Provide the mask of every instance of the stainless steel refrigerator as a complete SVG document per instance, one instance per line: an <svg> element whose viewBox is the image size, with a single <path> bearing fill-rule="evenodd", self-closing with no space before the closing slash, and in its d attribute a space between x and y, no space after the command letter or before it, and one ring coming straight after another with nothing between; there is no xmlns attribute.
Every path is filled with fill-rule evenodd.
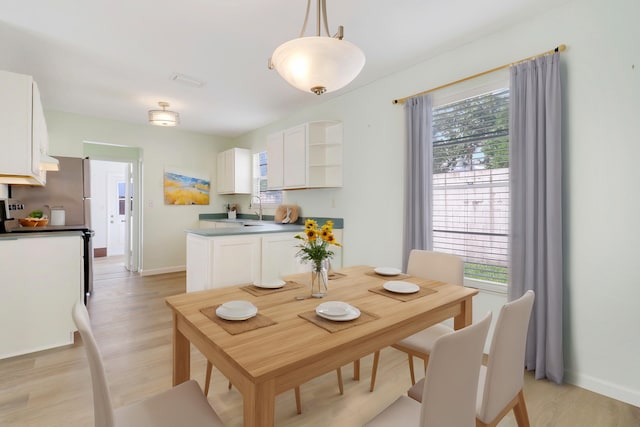
<svg viewBox="0 0 640 427"><path fill-rule="evenodd" d="M25 216L35 210L40 210L52 220L51 210L64 211L64 224L56 225L75 226L83 225L91 229L91 196L90 173L90 160L86 158L56 157L59 161L59 171L47 171L47 178L45 187L16 185L11 185L11 198L19 200L23 203ZM54 215L59 219L61 215Z"/></svg>

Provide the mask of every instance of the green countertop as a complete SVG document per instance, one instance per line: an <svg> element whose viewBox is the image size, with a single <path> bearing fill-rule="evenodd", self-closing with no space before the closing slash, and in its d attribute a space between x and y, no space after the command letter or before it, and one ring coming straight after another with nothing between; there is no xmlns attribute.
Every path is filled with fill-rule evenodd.
<svg viewBox="0 0 640 427"><path fill-rule="evenodd" d="M299 219L295 224L286 224L276 223L272 220L262 221L250 218L227 219L222 216L217 216L220 214L201 214L199 218L202 221L207 221L231 223L242 223L242 226L232 227L210 228L186 229L186 233L210 237L220 236L239 235L264 234L271 233L300 232L304 230L304 222L306 218ZM343 218L319 218L311 217L321 225L327 220L333 221L335 229L343 229Z"/></svg>

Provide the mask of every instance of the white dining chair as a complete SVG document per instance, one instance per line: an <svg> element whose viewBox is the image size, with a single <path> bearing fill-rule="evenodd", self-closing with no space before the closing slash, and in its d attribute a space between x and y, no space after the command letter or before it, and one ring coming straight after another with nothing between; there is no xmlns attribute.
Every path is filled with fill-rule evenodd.
<svg viewBox="0 0 640 427"><path fill-rule="evenodd" d="M424 279L429 279L462 286L464 274L464 265L462 259L455 255L438 252L414 249L410 252L407 267L407 274ZM414 356L423 360L424 368L426 369L434 341L441 336L450 333L453 329L443 324L437 324L425 329L402 340L391 347L407 353L412 385L416 383L413 361ZM374 356L370 387L370 391L374 390L380 355L380 351L375 351Z"/></svg>
<svg viewBox="0 0 640 427"><path fill-rule="evenodd" d="M476 407L476 427L494 427L513 409L518 427L529 427L529 420L523 391L524 379L524 360L528 327L535 296L533 291L527 291L522 297L506 304L502 307L496 323L486 366L481 366ZM423 400L422 379L409 390L408 396L418 401Z"/></svg>
<svg viewBox="0 0 640 427"><path fill-rule="evenodd" d="M491 312L480 321L461 329L439 337L434 343L424 382L422 384L422 402L420 403L407 396L402 396L365 425L371 427L394 426L411 427L475 427L475 406L478 387L479 374L484 346L491 320Z"/></svg>
<svg viewBox="0 0 640 427"><path fill-rule="evenodd" d="M102 358L91 328L89 315L83 303L79 301L73 307L72 316L80 334L87 354L92 379L95 427L174 427L178 426L191 427L220 427L224 425L205 397L196 381L192 380L188 381L152 397L124 407L113 409L111 398L107 382Z"/></svg>

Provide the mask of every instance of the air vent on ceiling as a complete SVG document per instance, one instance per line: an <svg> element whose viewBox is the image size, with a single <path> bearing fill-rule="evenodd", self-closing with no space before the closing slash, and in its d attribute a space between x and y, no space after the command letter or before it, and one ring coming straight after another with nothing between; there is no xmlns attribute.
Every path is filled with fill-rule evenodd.
<svg viewBox="0 0 640 427"><path fill-rule="evenodd" d="M188 86L200 88L206 85L206 82L197 79L183 74L175 73L170 76L171 80Z"/></svg>

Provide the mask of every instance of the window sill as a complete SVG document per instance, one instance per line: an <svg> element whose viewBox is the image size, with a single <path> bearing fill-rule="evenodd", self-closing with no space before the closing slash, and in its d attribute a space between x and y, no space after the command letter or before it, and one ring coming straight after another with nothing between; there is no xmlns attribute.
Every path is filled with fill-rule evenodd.
<svg viewBox="0 0 640 427"><path fill-rule="evenodd" d="M464 285L467 287L475 288L481 291L485 291L503 295L506 295L508 290L507 285L499 283L473 279L465 277L464 280Z"/></svg>

